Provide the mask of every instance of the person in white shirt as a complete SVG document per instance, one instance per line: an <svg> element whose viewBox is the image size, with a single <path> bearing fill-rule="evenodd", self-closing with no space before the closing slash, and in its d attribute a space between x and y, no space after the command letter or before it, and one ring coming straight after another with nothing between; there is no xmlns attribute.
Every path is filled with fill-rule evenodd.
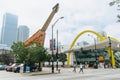
<svg viewBox="0 0 120 80"><path fill-rule="evenodd" d="M79 73L82 71L83 74L83 67L82 63L80 63L80 68Z"/></svg>
<svg viewBox="0 0 120 80"><path fill-rule="evenodd" d="M76 66L77 68L76 62L74 62L73 67L73 69L74 67L73 72L76 72Z"/></svg>

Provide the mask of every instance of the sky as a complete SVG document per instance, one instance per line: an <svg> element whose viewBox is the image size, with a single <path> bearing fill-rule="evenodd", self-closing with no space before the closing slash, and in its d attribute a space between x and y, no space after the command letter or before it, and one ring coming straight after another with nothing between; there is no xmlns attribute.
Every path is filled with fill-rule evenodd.
<svg viewBox="0 0 120 80"><path fill-rule="evenodd" d="M59 9L57 13L55 15L48 28L46 32L45 44L44 45L45 47L49 47L49 40L51 39L52 33L52 23L53 25L58 18L63 17L65 18L59 20L55 25L53 30L54 36L55 39L56 37L56 32L58 29L58 38L59 42L63 45L70 45L76 36L81 32L85 30L93 30L97 32L105 31L109 37L110 36L111 36L119 40L120 40L120 23L117 22L117 18L116 15L120 12L118 11L116 6L109 7L109 2L113 0L1 0L0 1L0 31L1 31L3 16L3 14L7 12L10 13L17 15L19 19L18 25L26 25L29 27L30 31L30 36L35 33L39 28L40 30L47 19L51 12L54 5L58 3L59 3ZM76 43L84 40L88 42L92 42L93 40L94 39L87 35L91 33L87 33L85 34L84 34L78 39ZM91 35L93 35L92 33ZM96 37L95 35L94 37Z"/></svg>

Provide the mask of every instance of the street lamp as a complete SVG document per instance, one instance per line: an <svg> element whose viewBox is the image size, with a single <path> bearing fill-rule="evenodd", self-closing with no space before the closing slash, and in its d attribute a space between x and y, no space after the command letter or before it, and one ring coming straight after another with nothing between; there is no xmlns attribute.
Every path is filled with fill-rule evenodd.
<svg viewBox="0 0 120 80"><path fill-rule="evenodd" d="M92 37L94 41L95 49L95 54L96 64L96 68L98 68L98 61L96 51L96 38L89 34L87 35L91 37Z"/></svg>
<svg viewBox="0 0 120 80"><path fill-rule="evenodd" d="M52 26L52 73L54 73L54 65L53 52L53 29L55 25L59 20L64 18L65 17L61 17L57 19Z"/></svg>
<svg viewBox="0 0 120 80"><path fill-rule="evenodd" d="M94 42L95 52L96 50L96 38L89 34L87 35L90 36L92 39L93 37Z"/></svg>
<svg viewBox="0 0 120 80"><path fill-rule="evenodd" d="M96 38L89 34L87 35L94 39L94 44L95 46L94 45L96 51Z"/></svg>

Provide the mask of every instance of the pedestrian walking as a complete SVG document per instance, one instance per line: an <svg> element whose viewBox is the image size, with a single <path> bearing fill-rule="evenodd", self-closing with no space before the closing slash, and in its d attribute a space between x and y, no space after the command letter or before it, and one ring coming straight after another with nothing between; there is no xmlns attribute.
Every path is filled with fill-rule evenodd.
<svg viewBox="0 0 120 80"><path fill-rule="evenodd" d="M79 73L82 71L83 74L83 67L82 63L80 63L80 68Z"/></svg>
<svg viewBox="0 0 120 80"><path fill-rule="evenodd" d="M76 62L74 62L73 67L73 72L76 72L76 66L77 68Z"/></svg>

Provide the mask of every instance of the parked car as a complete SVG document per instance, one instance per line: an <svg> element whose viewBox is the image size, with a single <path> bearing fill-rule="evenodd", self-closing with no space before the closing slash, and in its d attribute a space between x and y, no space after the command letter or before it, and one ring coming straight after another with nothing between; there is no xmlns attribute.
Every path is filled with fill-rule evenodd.
<svg viewBox="0 0 120 80"><path fill-rule="evenodd" d="M6 69L6 65L4 65L0 64L0 70L5 70Z"/></svg>
<svg viewBox="0 0 120 80"><path fill-rule="evenodd" d="M37 65L36 64L32 64L31 66L30 64L30 71L35 71L37 69Z"/></svg>
<svg viewBox="0 0 120 80"><path fill-rule="evenodd" d="M25 64L19 64L21 65L17 65L13 68L13 72L16 72L14 73L18 72L19 74L21 68L23 72L23 65Z"/></svg>
<svg viewBox="0 0 120 80"><path fill-rule="evenodd" d="M13 69L17 64L15 63L10 66L7 66L6 71L12 71Z"/></svg>

